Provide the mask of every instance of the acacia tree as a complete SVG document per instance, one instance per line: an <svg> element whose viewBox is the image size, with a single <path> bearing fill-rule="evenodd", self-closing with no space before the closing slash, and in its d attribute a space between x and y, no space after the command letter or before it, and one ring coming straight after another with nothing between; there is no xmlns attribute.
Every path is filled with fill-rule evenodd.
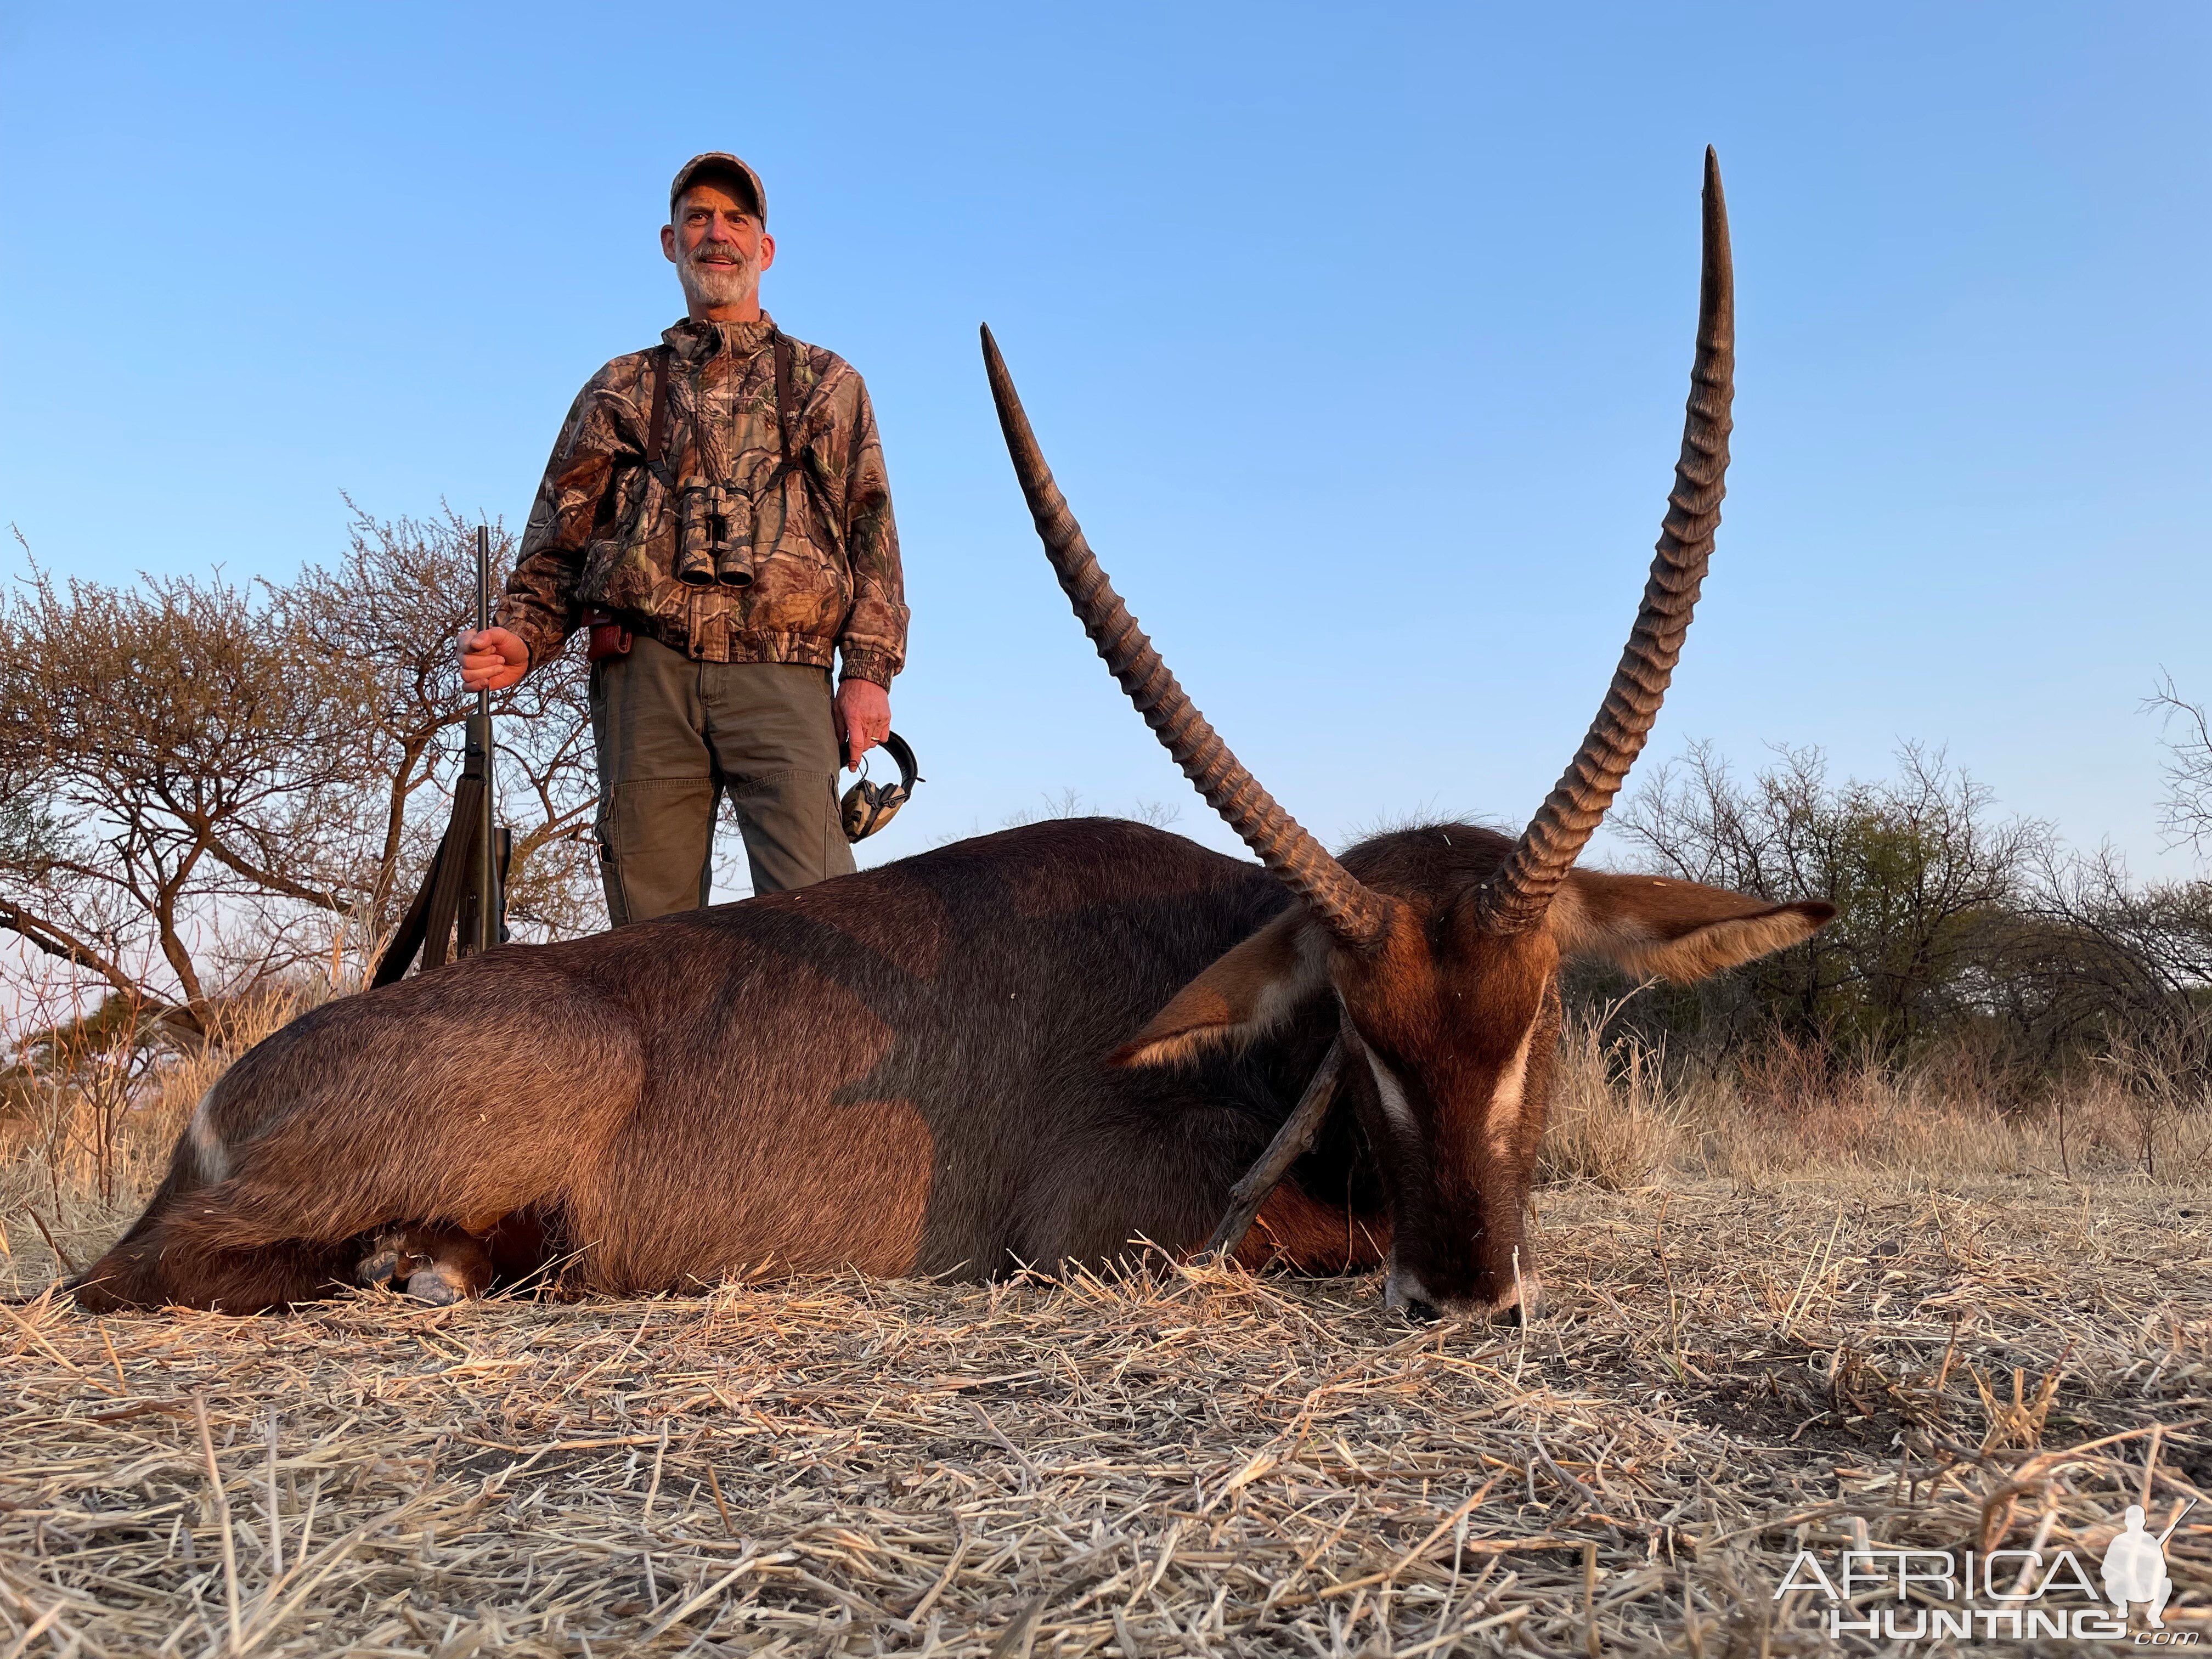
<svg viewBox="0 0 2212 1659"><path fill-rule="evenodd" d="M217 915L270 915L270 906L342 910L355 896L317 878L331 836L303 805L341 776L341 757L303 738L321 714L318 695L273 651L268 598L222 579L149 578L134 589L55 578L35 567L16 592L0 600L0 764L22 799L0 870L0 927L129 997L155 987L164 1019L198 1034L220 976L209 956L222 954Z"/></svg>
<svg viewBox="0 0 2212 1659"><path fill-rule="evenodd" d="M1778 902L1822 897L1838 905L1838 919L1808 941L1677 1000L1702 1021L1780 1028L1796 1038L1895 1060L1937 1030L1993 1005L2004 928L2027 908L2033 872L2054 846L2050 826L2033 820L1994 818L1989 793L1938 755L1910 745L1899 751L1898 775L1886 781L1830 783L1820 750L1784 750L1747 784L1704 744L1655 776L1613 815L1613 826L1654 871L1754 894Z"/></svg>
<svg viewBox="0 0 2212 1659"><path fill-rule="evenodd" d="M466 714L453 647L473 602L469 529L450 515L443 524L357 520L346 557L284 585L237 586L221 576L148 578L130 587L58 579L36 566L0 598L0 929L72 975L137 1007L173 1036L206 1038L220 1000L300 968L349 954L359 973L416 884L443 823ZM499 700L501 811L517 830L512 912L543 936L598 926L601 915L586 833L592 797L584 665L572 659L550 662ZM501 533L498 574L512 551Z"/></svg>
<svg viewBox="0 0 2212 1659"><path fill-rule="evenodd" d="M2008 1010L2017 1027L2032 1036L2046 1058L2069 1047L2104 1046L2118 1033L2133 1039L2200 1024L2212 977L2212 883L2202 879L2137 883L2116 850L2104 846L2088 854L2056 854L2039 865L2032 894L2002 939L1999 976Z"/></svg>
<svg viewBox="0 0 2212 1659"><path fill-rule="evenodd" d="M1948 1039L2045 1073L2076 1056L2108 1056L2148 1044L2171 1051L2174 1032L2204 1033L2206 1076L2212 1077L2212 1029L2203 1016L2212 987L2212 881L2137 884L2112 848L2073 852L2043 822L1998 816L1989 792L1936 755L1907 746L1891 780L1832 783L1818 750L1786 750L1747 782L1705 746L1694 746L1616 810L1612 821L1652 871L1713 883L1780 902L1822 897L1838 904L1838 919L1806 943L1697 987L1658 990L1640 999L1629 1020L1735 1048L1778 1034L1813 1054L1897 1062Z"/></svg>

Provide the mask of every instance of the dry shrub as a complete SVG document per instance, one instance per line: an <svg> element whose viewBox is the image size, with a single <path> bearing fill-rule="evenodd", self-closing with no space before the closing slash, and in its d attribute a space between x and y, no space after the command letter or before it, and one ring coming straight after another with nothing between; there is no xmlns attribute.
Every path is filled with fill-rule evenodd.
<svg viewBox="0 0 2212 1659"><path fill-rule="evenodd" d="M2104 1058L2106 1068L2128 1123L2132 1152L2148 1176L2200 1177L2212 1169L2212 1012L2197 1011L2186 1017L2132 1028L2108 1028Z"/></svg>
<svg viewBox="0 0 2212 1659"><path fill-rule="evenodd" d="M1571 1020L1563 1044L1540 1177L1551 1182L1583 1180L1613 1191L1635 1190L1675 1172L1724 1176L1743 1188L1758 1190L1785 1174L1855 1170L1917 1174L2008 1175L2032 1161L2032 1135L1986 1093L1960 1091L1956 1079L1933 1067L1898 1073L1873 1063L1837 1071L1825 1054L1781 1039L1732 1063L1700 1059L1674 1062L1662 1048L1627 1035L1607 1036L1602 1014Z"/></svg>

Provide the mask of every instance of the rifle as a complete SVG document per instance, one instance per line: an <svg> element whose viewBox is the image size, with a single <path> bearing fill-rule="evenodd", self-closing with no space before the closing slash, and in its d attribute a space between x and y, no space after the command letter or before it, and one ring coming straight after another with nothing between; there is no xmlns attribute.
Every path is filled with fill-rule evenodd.
<svg viewBox="0 0 2212 1659"><path fill-rule="evenodd" d="M419 950L425 971L445 963L450 939L456 957L479 953L507 940L505 889L512 853L512 830L497 823L493 761L495 748L489 689L478 691L476 711L466 720L462 773L454 786L452 817L421 887L371 979L374 987L392 983L403 975ZM489 528L480 525L477 533L476 628L480 633L490 626Z"/></svg>
<svg viewBox="0 0 2212 1659"><path fill-rule="evenodd" d="M2155 1541L2162 1552L2165 1546L2186 1515L2196 1506L2197 1500L2191 1497L2162 1533L2157 1535Z"/></svg>

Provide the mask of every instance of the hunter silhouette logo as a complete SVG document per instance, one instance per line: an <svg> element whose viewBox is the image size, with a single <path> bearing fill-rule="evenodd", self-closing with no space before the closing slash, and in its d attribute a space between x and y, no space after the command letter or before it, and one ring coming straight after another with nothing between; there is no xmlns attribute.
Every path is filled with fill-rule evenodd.
<svg viewBox="0 0 2212 1659"><path fill-rule="evenodd" d="M2193 1498L2178 1509L2162 1533L2148 1533L2142 1504L2125 1507L2123 1529L2112 1538L2100 1561L2102 1591L2075 1550L2006 1549L1954 1551L1886 1546L1843 1550L1833 1560L1833 1574L1810 1550L1801 1549L1773 1595L1775 1600L1809 1591L1826 1604L1822 1623L1831 1638L1855 1634L1887 1641L2072 1639L2158 1646L2196 1646L2201 1632L2167 1632L2163 1615L2174 1589L2166 1567L2165 1547L2197 1502ZM2130 1632L2131 1608L2143 1607L2146 1629Z"/></svg>
<svg viewBox="0 0 2212 1659"><path fill-rule="evenodd" d="M2147 1603L2147 1622L2154 1629L2164 1628L2163 1612L2173 1588L2165 1566L2164 1547L2197 1501L2192 1498L2162 1532L2154 1538L2144 1530L2145 1510L2139 1504L2129 1504L2124 1513L2124 1529L2111 1541L2101 1562L2101 1577L2106 1593L2121 1619L2127 1618L2131 1602Z"/></svg>

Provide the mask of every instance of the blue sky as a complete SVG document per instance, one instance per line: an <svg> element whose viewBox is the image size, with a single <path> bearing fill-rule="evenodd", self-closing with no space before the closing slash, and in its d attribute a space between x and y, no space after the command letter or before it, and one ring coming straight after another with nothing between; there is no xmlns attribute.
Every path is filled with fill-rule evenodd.
<svg viewBox="0 0 2212 1659"><path fill-rule="evenodd" d="M1701 149L1718 146L1735 222L1741 329L1735 462L1713 574L1651 755L1704 738L1747 767L1772 742L1826 745L1840 771L1881 773L1901 740L1946 746L2014 809L2124 848L2144 872L2189 867L2157 845L2158 731L2137 708L2160 668L2209 697L2211 13L2202 6L758 8L726 15L556 6L82 7L0 9L0 512L55 568L120 580L142 569L285 574L343 545L345 493L380 516L456 508L520 520L568 400L602 360L650 342L681 306L654 242L668 174L695 150L734 148L764 173L781 252L763 295L780 321L866 374L884 429L916 622L894 709L931 781L876 849L895 856L1078 791L1108 811L1164 801L1203 840L1224 837L1107 681L1038 554L993 422L974 332L988 319L1101 559L1197 699L1269 787L1326 839L1411 812L1522 820L1553 781L1600 697L1633 611L1675 454L1691 346Z"/></svg>

